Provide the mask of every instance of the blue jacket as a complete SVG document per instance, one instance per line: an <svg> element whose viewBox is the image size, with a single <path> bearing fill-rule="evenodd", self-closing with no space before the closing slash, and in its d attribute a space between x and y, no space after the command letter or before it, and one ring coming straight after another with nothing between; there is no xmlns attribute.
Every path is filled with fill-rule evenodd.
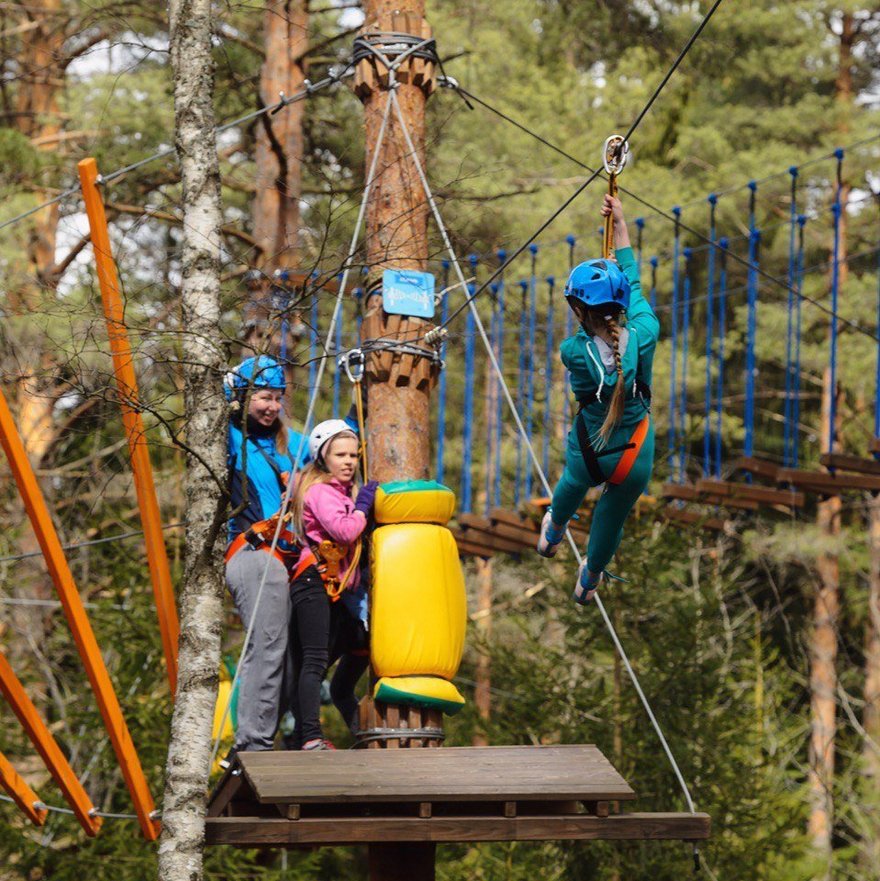
<svg viewBox="0 0 880 881"><path fill-rule="evenodd" d="M289 429L288 455L282 455L277 451L275 436L263 437L248 436L245 446L243 433L239 427L230 422L228 429L228 463L232 509L236 510L242 503L247 487L247 503L245 508L229 520L228 537L230 541L254 523L267 519L279 511L285 487L282 482L281 474L288 474L292 471L294 458L302 442L303 452L299 465L304 464L307 458L307 447L302 435ZM288 543L279 541L279 549L288 550L293 549ZM277 466L277 472L267 458Z"/></svg>
<svg viewBox="0 0 880 881"><path fill-rule="evenodd" d="M627 392L624 412L621 422L622 427L633 426L641 420L646 410L645 404L639 395L633 391L636 378L650 387L652 382L653 359L659 335L659 321L642 293L637 264L632 249L628 247L616 250L616 257L631 286L631 301L626 313L629 340L622 358L623 378ZM582 329L561 343L561 359L569 371L572 390L575 396L584 406L584 418L591 433L595 432L604 420L615 384L618 380L615 369L604 367L596 341Z"/></svg>

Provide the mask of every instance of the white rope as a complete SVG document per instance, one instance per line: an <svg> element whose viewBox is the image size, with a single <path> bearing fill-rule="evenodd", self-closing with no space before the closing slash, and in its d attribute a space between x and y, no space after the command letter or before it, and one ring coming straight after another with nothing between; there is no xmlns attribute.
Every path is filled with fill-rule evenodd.
<svg viewBox="0 0 880 881"><path fill-rule="evenodd" d="M595 594L595 600L617 650L678 780L690 812L696 812L688 787L648 701L598 593ZM535 470L547 494L552 496L552 490L519 414L505 378L501 370L474 300L470 299L468 304L493 369L497 376L514 420L527 448ZM411 156L448 255L461 284L465 285L465 277L451 242L411 137L406 119L392 89L391 95ZM583 559L570 530L566 528L566 535L579 566Z"/></svg>
<svg viewBox="0 0 880 881"><path fill-rule="evenodd" d="M244 657L257 619L257 613L271 562L283 525L283 519L289 507L295 479L307 440L327 360L322 358L316 375L314 387L311 391L307 413L292 470L279 512L278 521L266 559L266 563L257 593L251 620L246 633L240 659ZM384 111L361 202L339 286L334 310L323 346L326 352L334 337L336 325L340 314L353 259L358 247L358 242L372 188L375 181L381 146L384 140L391 109L393 92L390 92ZM235 690L240 678L241 666L239 662L232 684L212 752L210 766L214 764L219 749L223 731L228 718Z"/></svg>

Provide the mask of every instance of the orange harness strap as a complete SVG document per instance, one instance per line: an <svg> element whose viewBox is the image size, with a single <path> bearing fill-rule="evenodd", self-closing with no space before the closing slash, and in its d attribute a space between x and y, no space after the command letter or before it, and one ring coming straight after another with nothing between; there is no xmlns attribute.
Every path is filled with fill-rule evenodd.
<svg viewBox="0 0 880 881"><path fill-rule="evenodd" d="M636 461L648 433L650 421L650 416L646 413L642 420L637 426L628 444L611 476L607 479L607 483L614 485L622 483L628 475Z"/></svg>

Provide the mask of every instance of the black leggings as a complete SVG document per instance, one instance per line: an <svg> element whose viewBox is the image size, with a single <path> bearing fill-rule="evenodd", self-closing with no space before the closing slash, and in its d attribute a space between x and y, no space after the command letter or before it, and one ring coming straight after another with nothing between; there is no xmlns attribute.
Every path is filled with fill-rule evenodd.
<svg viewBox="0 0 880 881"><path fill-rule="evenodd" d="M355 686L369 663L366 632L361 622L352 616L341 601L331 603L318 572L311 566L291 586L292 615L291 626L291 643L293 652L295 691L292 708L296 723L295 745L300 746L310 740L323 737L320 721L320 704L321 686L328 668L339 659L330 687L331 699L350 729L356 732L358 703L354 693Z"/></svg>

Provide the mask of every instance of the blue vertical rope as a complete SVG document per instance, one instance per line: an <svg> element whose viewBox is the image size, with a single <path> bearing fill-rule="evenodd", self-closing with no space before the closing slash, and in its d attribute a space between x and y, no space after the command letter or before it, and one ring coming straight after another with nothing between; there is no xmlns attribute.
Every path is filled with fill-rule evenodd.
<svg viewBox="0 0 880 881"><path fill-rule="evenodd" d="M465 332L464 396L463 446L461 480L461 501L460 508L462 512L469 513L472 509L472 473L474 394L474 376L475 324L472 311L468 309ZM477 286L472 282L467 285L468 296L473 296Z"/></svg>
<svg viewBox="0 0 880 881"><path fill-rule="evenodd" d="M364 289L361 287L356 287L353 291L353 295L355 299L357 311L356 322L357 343L359 347L362 340L363 306L363 301Z"/></svg>
<svg viewBox="0 0 880 881"><path fill-rule="evenodd" d="M797 188L798 168L792 165L789 169L791 180L789 232L788 273L787 271L788 297L785 381L783 462L785 467L792 467L791 462L792 432L791 428L792 408L794 325L794 305L795 295L794 291L797 259L796 239L797 223Z"/></svg>
<svg viewBox="0 0 880 881"><path fill-rule="evenodd" d="M692 251L689 247L683 250L684 262L681 349L682 349L680 403L680 410L679 423L681 428L679 447L679 483L685 482L687 457L687 430L686 426L687 400L687 389L691 296L691 271Z"/></svg>
<svg viewBox="0 0 880 881"><path fill-rule="evenodd" d="M554 276L547 276L546 280L548 287L548 302L546 320L546 335L545 386L543 424L543 469L545 474L549 474L550 439L552 430L552 406L554 338L554 298L555 280Z"/></svg>
<svg viewBox="0 0 880 881"><path fill-rule="evenodd" d="M643 231L645 224L645 220L642 216L635 219L636 231L636 250L637 266L639 273L641 273L642 265L643 249L642 245L643 241Z"/></svg>
<svg viewBox="0 0 880 881"><path fill-rule="evenodd" d="M501 506L502 450L502 432L504 408L500 380L495 373L495 393L496 403L495 426L496 435L495 440L496 457L494 483L494 496L493 503L495 507ZM505 298L505 284L503 267L506 260L506 253L504 249L500 249L495 253L502 269L497 282L498 287L496 302L497 324L498 328L496 357L499 365L499 372L503 372L504 356Z"/></svg>
<svg viewBox="0 0 880 881"><path fill-rule="evenodd" d="M529 321L528 356L526 415L526 436L531 443L533 432L533 414L535 402L535 364L536 342L537 306L537 287L536 264L538 245L533 242L529 247L531 258L531 266L529 284ZM532 466L530 458L526 456L524 466L524 495L526 500L530 499L532 484Z"/></svg>
<svg viewBox="0 0 880 881"><path fill-rule="evenodd" d="M443 483L444 477L444 465L447 387L447 371L445 366L441 369L438 386L438 424L436 470L436 478L439 483ZM451 263L445 258L442 262L443 276L442 284L443 290L441 298L441 325L445 325L448 315L448 292L450 269ZM442 338L440 349L440 355L441 361L445 362L447 349L446 338Z"/></svg>
<svg viewBox="0 0 880 881"><path fill-rule="evenodd" d="M756 350L758 280L757 269L760 233L755 224L755 208L757 185L756 181L750 181L748 185L750 190L749 227L749 239L747 293L748 308L747 319L744 423L745 433L744 451L747 458L753 456L754 448L755 398L756 376Z"/></svg>
<svg viewBox="0 0 880 881"><path fill-rule="evenodd" d="M800 396L800 356L801 334L801 310L802 304L800 293L802 288L805 265L804 260L804 230L807 220L806 215L798 215L798 248L796 272L795 320L794 341L794 357L792 391L792 427L791 438L792 448L791 467L797 468L799 456Z"/></svg>
<svg viewBox="0 0 880 881"><path fill-rule="evenodd" d="M314 392L317 375L318 364L316 359L318 340L319 302L319 298L317 289L313 292L313 296L310 314L310 320L309 365L309 389L310 397ZM318 278L318 274L317 270L313 270L311 274L312 281Z"/></svg>
<svg viewBox="0 0 880 881"><path fill-rule="evenodd" d="M567 432L572 413L571 396L569 392L569 382L570 376L569 371L565 368L563 376L563 394L562 419L563 431ZM574 267L574 251L576 243L576 239L574 235L570 234L566 236L566 242L569 248L569 265L568 270L570 274ZM565 308L565 339L571 337L573 332L573 311L569 308Z"/></svg>
<svg viewBox="0 0 880 881"><path fill-rule="evenodd" d="M678 435L677 428L677 388L676 365L678 357L678 303L679 281L680 237L680 223L681 209L678 205L671 210L675 218L674 235L671 317L671 347L670 392L669 396L670 406L668 445L668 463L670 478L675 474L675 453Z"/></svg>
<svg viewBox="0 0 880 881"><path fill-rule="evenodd" d="M500 448L496 442L497 435L495 425L496 409L492 404L493 400L497 400L498 384L496 375L490 372L487 376L486 385L486 458L485 479L485 514L488 518L493 503L495 476L499 469ZM497 360L498 356L499 318L497 305L500 287L496 281L489 286L492 307L490 329L490 346Z"/></svg>
<svg viewBox="0 0 880 881"><path fill-rule="evenodd" d="M657 256L652 256L649 261L651 268L651 280L649 294L649 300L652 310L656 312L657 302L657 271L659 260Z"/></svg>
<svg viewBox="0 0 880 881"><path fill-rule="evenodd" d="M717 353L716 390L715 474L716 479L721 479L722 447L722 420L724 385L726 318L726 305L728 280L727 269L727 251L729 244L727 237L722 237L719 241L720 250L719 255L720 260L717 311L718 339Z"/></svg>
<svg viewBox="0 0 880 881"><path fill-rule="evenodd" d="M517 407L520 413L524 412L526 381L526 363L528 320L528 282L522 279L519 283L521 291L521 307L519 337L519 348L517 398ZM517 433L516 446L516 469L514 491L514 501L515 507L519 505L522 490L523 478L523 449L521 433Z"/></svg>
<svg viewBox="0 0 880 881"><path fill-rule="evenodd" d="M703 477L711 477L711 423L713 340L714 328L714 300L716 249L716 215L717 196L713 193L706 198L709 205L709 232L710 244L707 260L706 331L706 342L705 355L706 359L705 380L705 413L703 455Z"/></svg>
<svg viewBox="0 0 880 881"><path fill-rule="evenodd" d="M837 161L836 171L837 181L834 204L832 208L834 228L831 292L831 332L830 347L829 430L827 452L832 453L834 449L837 408L837 348L838 326L837 316L840 274L840 228L842 208L841 199L843 185L842 176L842 167L844 155L843 149L837 149L834 154Z"/></svg>

